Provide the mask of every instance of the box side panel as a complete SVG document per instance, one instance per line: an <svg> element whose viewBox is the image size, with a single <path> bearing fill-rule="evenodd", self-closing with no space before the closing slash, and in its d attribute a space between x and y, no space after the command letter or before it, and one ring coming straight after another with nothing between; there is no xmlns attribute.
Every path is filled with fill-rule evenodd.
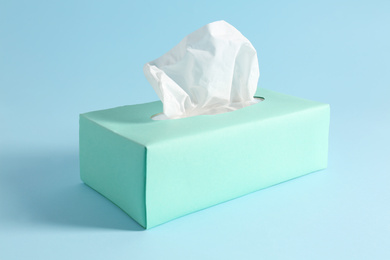
<svg viewBox="0 0 390 260"><path fill-rule="evenodd" d="M81 179L88 185L100 193L122 209L142 226L146 228L145 203L145 170L146 148L116 134L85 118L81 114L80 119L79 143L80 155L80 171Z"/></svg>
<svg viewBox="0 0 390 260"><path fill-rule="evenodd" d="M148 147L147 207L148 217L148 228L181 216L249 193L282 182L325 168L327 164L329 117L329 105L320 105L309 109L262 121L255 121L251 124L240 125L186 138L171 140L166 143Z"/></svg>

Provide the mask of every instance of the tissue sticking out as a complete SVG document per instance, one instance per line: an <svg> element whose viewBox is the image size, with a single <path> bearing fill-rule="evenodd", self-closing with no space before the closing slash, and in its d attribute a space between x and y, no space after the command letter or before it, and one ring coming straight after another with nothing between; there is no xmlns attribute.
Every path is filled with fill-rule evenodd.
<svg viewBox="0 0 390 260"><path fill-rule="evenodd" d="M185 37L181 42L168 52L159 58L146 64L144 68L144 73L147 79L152 86L163 103L163 113L153 116L154 120L174 119L200 115L212 115L236 110L260 102L253 97L256 91L259 75L258 59L256 51L248 39L241 34L236 28L224 21L218 21L206 25Z"/></svg>

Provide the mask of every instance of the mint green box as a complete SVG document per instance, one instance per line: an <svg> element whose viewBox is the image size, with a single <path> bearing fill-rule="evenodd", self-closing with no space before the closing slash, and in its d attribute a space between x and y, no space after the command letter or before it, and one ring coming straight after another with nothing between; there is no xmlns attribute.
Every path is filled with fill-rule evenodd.
<svg viewBox="0 0 390 260"><path fill-rule="evenodd" d="M259 89L257 94L265 99L260 103L232 112L215 115L205 115L180 119L156 121L150 117L163 111L161 101L143 104L125 106L82 114L80 116L80 167L81 179L88 185L113 202L145 228L150 228L179 217L312 172L326 168L327 162L330 109L329 105L290 96L263 89Z"/></svg>

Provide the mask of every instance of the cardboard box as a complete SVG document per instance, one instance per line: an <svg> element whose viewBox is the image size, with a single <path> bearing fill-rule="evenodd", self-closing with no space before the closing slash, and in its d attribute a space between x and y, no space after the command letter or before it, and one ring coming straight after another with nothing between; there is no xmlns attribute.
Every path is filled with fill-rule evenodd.
<svg viewBox="0 0 390 260"><path fill-rule="evenodd" d="M266 98L263 102L232 112L215 115L205 115L181 119L157 121L150 119L153 115L162 112L162 103L158 101L144 104L125 106L82 114L80 116L80 164L81 180L121 208L144 228L150 228L179 217L252 192L325 168L327 164L329 120L329 105L290 96L263 89L259 89L257 95Z"/></svg>

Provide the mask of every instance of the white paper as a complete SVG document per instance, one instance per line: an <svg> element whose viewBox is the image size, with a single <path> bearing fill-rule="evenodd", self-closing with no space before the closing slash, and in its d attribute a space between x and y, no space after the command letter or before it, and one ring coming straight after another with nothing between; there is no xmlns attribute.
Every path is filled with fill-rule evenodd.
<svg viewBox="0 0 390 260"><path fill-rule="evenodd" d="M254 96L257 86L259 75L259 69L256 51L250 42L236 28L224 21L218 21L206 25L185 37L179 44L158 59L145 64L144 71L146 77L163 103L163 113L152 118L156 120L173 119L208 114L217 114L236 110L260 102Z"/></svg>

